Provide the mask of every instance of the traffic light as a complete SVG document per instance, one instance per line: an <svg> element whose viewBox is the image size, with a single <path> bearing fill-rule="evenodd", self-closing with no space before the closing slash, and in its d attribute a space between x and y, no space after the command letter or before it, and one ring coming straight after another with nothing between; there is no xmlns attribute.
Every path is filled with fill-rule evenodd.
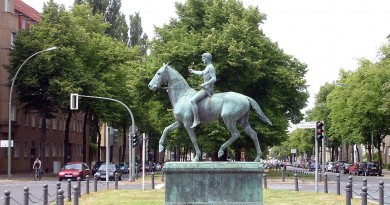
<svg viewBox="0 0 390 205"><path fill-rule="evenodd" d="M132 145L134 148L137 144L137 139L136 135L133 135L132 141Z"/></svg>
<svg viewBox="0 0 390 205"><path fill-rule="evenodd" d="M316 123L316 130L317 140L318 142L322 142L322 140L324 137L324 125L323 123L319 121L319 122Z"/></svg>

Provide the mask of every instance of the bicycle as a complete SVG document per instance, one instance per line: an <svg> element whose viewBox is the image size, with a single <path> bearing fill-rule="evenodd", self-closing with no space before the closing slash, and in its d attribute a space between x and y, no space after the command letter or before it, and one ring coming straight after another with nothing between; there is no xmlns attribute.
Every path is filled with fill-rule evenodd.
<svg viewBox="0 0 390 205"><path fill-rule="evenodd" d="M35 172L34 170L34 179L35 181L39 180L40 181L42 177L42 176L41 172L39 168L34 168Z"/></svg>

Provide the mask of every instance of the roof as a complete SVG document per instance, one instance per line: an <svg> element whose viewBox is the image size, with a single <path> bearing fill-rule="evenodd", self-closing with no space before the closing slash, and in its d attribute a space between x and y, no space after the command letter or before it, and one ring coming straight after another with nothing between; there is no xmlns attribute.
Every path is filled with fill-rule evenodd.
<svg viewBox="0 0 390 205"><path fill-rule="evenodd" d="M22 14L23 15L32 19L32 21L37 22L41 21L40 20L40 13L36 10L22 1L23 0L15 0L15 10Z"/></svg>

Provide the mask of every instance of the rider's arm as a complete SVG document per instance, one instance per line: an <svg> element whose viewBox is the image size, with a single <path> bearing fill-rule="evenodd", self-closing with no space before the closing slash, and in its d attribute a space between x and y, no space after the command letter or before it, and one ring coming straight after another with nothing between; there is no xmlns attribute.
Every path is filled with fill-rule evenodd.
<svg viewBox="0 0 390 205"><path fill-rule="evenodd" d="M199 71L191 69L191 73L193 73L199 75L203 75L203 71Z"/></svg>

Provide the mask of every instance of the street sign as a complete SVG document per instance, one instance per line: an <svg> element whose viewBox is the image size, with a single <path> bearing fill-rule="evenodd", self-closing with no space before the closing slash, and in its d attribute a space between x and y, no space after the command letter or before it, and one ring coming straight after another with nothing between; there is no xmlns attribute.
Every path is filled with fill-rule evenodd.
<svg viewBox="0 0 390 205"><path fill-rule="evenodd" d="M298 123L297 128L304 129L312 129L316 128L316 122L303 122L299 124Z"/></svg>
<svg viewBox="0 0 390 205"><path fill-rule="evenodd" d="M0 140L0 147L8 147L9 142L8 144L9 141L7 140ZM11 140L11 147L13 147L13 140Z"/></svg>
<svg viewBox="0 0 390 205"><path fill-rule="evenodd" d="M296 154L297 153L297 149L291 149L291 153L294 154Z"/></svg>

